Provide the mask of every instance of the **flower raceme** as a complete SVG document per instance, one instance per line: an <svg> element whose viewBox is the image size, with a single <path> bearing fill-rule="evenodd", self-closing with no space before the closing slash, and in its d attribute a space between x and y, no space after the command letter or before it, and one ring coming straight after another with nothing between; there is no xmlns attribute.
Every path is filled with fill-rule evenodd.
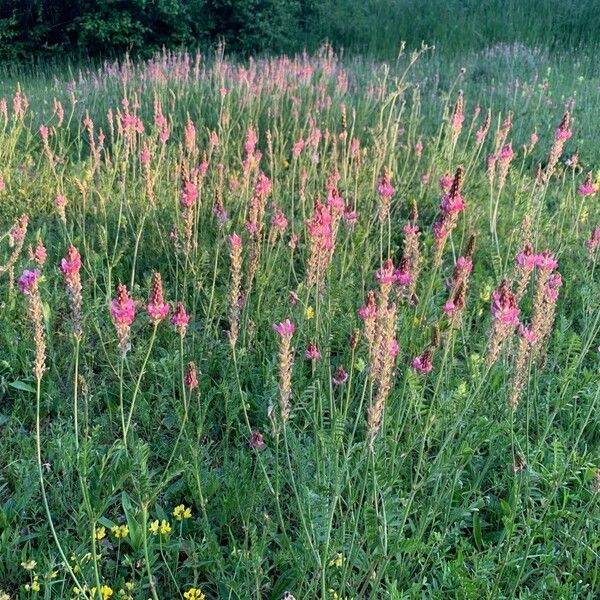
<svg viewBox="0 0 600 600"><path fill-rule="evenodd" d="M117 332L121 354L124 356L129 349L129 334L131 326L135 318L135 302L130 297L126 286L120 283L117 287L117 295L111 304L111 316Z"/></svg>
<svg viewBox="0 0 600 600"><path fill-rule="evenodd" d="M395 190L391 183L391 177L388 170L384 169L383 173L380 179L377 189L380 201L379 210L379 222L383 223L389 215L391 199L395 192Z"/></svg>
<svg viewBox="0 0 600 600"><path fill-rule="evenodd" d="M240 298L241 292L242 254L242 240L235 232L228 236L228 240L230 251L230 275L229 298L229 316L230 326L228 334L230 345L235 349L239 331L239 323L241 304Z"/></svg>
<svg viewBox="0 0 600 600"><path fill-rule="evenodd" d="M156 272L152 275L151 291L150 296L146 307L146 311L151 321L154 325L158 325L168 314L170 309L169 305L164 300L162 281L160 273Z"/></svg>
<svg viewBox="0 0 600 600"><path fill-rule="evenodd" d="M184 384L190 391L198 387L198 382L196 366L194 362L189 362L186 368L184 379Z"/></svg>
<svg viewBox="0 0 600 600"><path fill-rule="evenodd" d="M593 172L589 172L586 177L584 183L579 186L578 190L578 194L583 197L592 196L598 191L597 187L593 184L592 173Z"/></svg>
<svg viewBox="0 0 600 600"><path fill-rule="evenodd" d="M321 359L321 354L318 349L314 342L310 342L307 347L305 354L305 358L308 360L315 361Z"/></svg>
<svg viewBox="0 0 600 600"><path fill-rule="evenodd" d="M434 262L437 266L440 261L443 248L447 237L456 226L459 214L466 208L466 203L461 193L464 175L464 171L463 167L458 167L451 185L449 191L445 193L440 204L440 213L433 227L434 240L435 244L435 258Z"/></svg>
<svg viewBox="0 0 600 600"><path fill-rule="evenodd" d="M71 319L74 335L76 340L81 340L83 333L82 287L80 278L81 260L79 252L75 246L71 245L68 249L66 255L61 261L60 269L64 276L69 304L71 312Z"/></svg>
<svg viewBox="0 0 600 600"><path fill-rule="evenodd" d="M493 318L492 329L486 362L488 366L492 366L497 360L504 342L519 324L519 320L520 310L517 304L517 300L516 296L512 291L510 285L507 280L503 280L498 288L492 295L492 301L491 310Z"/></svg>
<svg viewBox="0 0 600 600"><path fill-rule="evenodd" d="M35 292L40 274L39 270L35 269L36 270L25 270L21 275L18 280L19 289L23 294L27 296L31 296Z"/></svg>
<svg viewBox="0 0 600 600"><path fill-rule="evenodd" d="M170 320L172 324L178 332L181 337L184 337L188 327L190 319L189 315L186 311L183 303L179 302L176 306L174 313Z"/></svg>
<svg viewBox="0 0 600 600"><path fill-rule="evenodd" d="M291 411L290 401L292 389L291 386L291 378L293 362L293 356L291 346L291 340L295 330L295 325L288 318L286 321L274 324L273 328L279 335L279 401L281 418L284 425L289 418Z"/></svg>
<svg viewBox="0 0 600 600"><path fill-rule="evenodd" d="M40 381L46 369L46 346L42 303L38 284L40 275L39 270L25 270L18 280L19 287L22 293L27 297L28 305L28 312L33 332L33 338L35 349L35 357L33 370L35 378Z"/></svg>

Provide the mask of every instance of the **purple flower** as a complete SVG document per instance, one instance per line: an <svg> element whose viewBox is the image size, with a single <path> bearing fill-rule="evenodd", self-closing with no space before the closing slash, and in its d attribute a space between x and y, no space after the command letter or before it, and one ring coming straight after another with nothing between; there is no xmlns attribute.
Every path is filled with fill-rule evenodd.
<svg viewBox="0 0 600 600"><path fill-rule="evenodd" d="M39 270L36 269L32 271L26 269L18 279L18 284L21 292L26 295L29 295L36 284L40 274Z"/></svg>

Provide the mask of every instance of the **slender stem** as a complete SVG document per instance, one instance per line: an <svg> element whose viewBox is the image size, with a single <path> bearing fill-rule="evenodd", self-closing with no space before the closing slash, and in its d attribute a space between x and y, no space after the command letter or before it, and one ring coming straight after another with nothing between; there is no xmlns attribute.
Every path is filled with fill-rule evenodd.
<svg viewBox="0 0 600 600"><path fill-rule="evenodd" d="M151 338L145 358L138 376L134 390L126 424L124 431L124 441L127 445L127 435L130 427L136 399L138 394L147 363L149 359L155 341L158 325L159 324L155 322Z"/></svg>
<svg viewBox="0 0 600 600"><path fill-rule="evenodd" d="M48 522L54 540L62 560L64 566L78 588L83 589L81 584L75 575L71 567L60 542L56 531L49 506L45 488L41 450L40 406L41 402L41 378L38 377L36 383L36 449L39 479L42 499Z"/></svg>

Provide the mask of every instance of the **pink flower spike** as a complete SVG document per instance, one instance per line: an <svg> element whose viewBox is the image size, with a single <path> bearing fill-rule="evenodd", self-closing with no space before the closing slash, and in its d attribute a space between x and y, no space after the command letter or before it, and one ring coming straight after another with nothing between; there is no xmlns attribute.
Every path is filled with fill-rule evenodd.
<svg viewBox="0 0 600 600"><path fill-rule="evenodd" d="M190 318L185 309L183 303L179 302L176 307L175 311L171 319L171 323L178 331L182 337L185 335L190 319Z"/></svg>
<svg viewBox="0 0 600 600"><path fill-rule="evenodd" d="M441 188L444 193L448 193L449 192L453 182L453 178L450 172L446 172L439 180L439 184Z"/></svg>
<svg viewBox="0 0 600 600"><path fill-rule="evenodd" d="M391 259L386 259L383 264L381 268L375 273L375 278L380 284L384 285L394 283L396 279L395 276L394 267L393 263Z"/></svg>
<svg viewBox="0 0 600 600"><path fill-rule="evenodd" d="M288 336L291 337L295 330L295 325L288 319L285 321L277 324L277 323L273 325L273 329L282 337Z"/></svg>
<svg viewBox="0 0 600 600"><path fill-rule="evenodd" d="M111 302L111 314L113 322L117 326L130 327L135 318L135 303L129 296L126 286L122 284L119 284L117 290L117 297Z"/></svg>
<svg viewBox="0 0 600 600"><path fill-rule="evenodd" d="M455 311L456 307L453 301L447 301L443 307L443 310L445 314L450 315Z"/></svg>
<svg viewBox="0 0 600 600"><path fill-rule="evenodd" d="M160 273L154 272L152 279L152 287L150 297L146 309L146 311L152 323L156 325L168 315L169 311L169 305L164 301L162 283Z"/></svg>
<svg viewBox="0 0 600 600"><path fill-rule="evenodd" d="M543 270L552 271L558 267L558 263L550 252L547 250L536 256L536 265Z"/></svg>
<svg viewBox="0 0 600 600"><path fill-rule="evenodd" d="M517 304L516 298L510 289L506 281L503 281L499 288L492 294L492 306L491 308L492 314L497 321L503 325L510 325L515 327L519 325L519 320L520 310Z"/></svg>
<svg viewBox="0 0 600 600"><path fill-rule="evenodd" d="M312 342L310 342L307 347L305 354L305 359L313 361L318 360L321 358L321 354L318 349L316 345Z"/></svg>
<svg viewBox="0 0 600 600"><path fill-rule="evenodd" d="M235 233L232 234L228 236L228 241L232 249L233 248L240 248L242 245L242 239Z"/></svg>
<svg viewBox="0 0 600 600"><path fill-rule="evenodd" d="M585 197L594 195L598 191L596 186L593 185L592 178L592 174L593 173L589 172L583 184L580 185L577 192L579 196Z"/></svg>
<svg viewBox="0 0 600 600"><path fill-rule="evenodd" d="M81 267L81 258L79 252L75 246L71 245L68 250L66 257L61 260L61 264L60 268L65 277L65 279L69 280L73 278L79 271Z"/></svg>
<svg viewBox="0 0 600 600"><path fill-rule="evenodd" d="M534 344L537 338L536 334L531 327L528 327L522 324L519 327L519 333L521 337L531 344Z"/></svg>
<svg viewBox="0 0 600 600"><path fill-rule="evenodd" d="M195 203L198 197L198 188L194 183L190 181L186 181L184 184L182 191L181 189L180 199L182 207L187 208L192 207Z"/></svg>
<svg viewBox="0 0 600 600"><path fill-rule="evenodd" d="M430 350L426 350L420 355L413 359L411 365L414 370L421 375L425 375L429 373L433 368L431 352Z"/></svg>
<svg viewBox="0 0 600 600"><path fill-rule="evenodd" d="M36 246L34 253L34 259L37 264L41 267L43 266L47 258L47 251L41 239L39 239Z"/></svg>

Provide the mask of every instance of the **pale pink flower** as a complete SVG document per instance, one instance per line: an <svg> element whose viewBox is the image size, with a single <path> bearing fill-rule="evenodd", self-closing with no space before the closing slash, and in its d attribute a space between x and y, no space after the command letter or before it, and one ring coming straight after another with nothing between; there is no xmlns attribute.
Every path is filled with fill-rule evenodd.
<svg viewBox="0 0 600 600"><path fill-rule="evenodd" d="M74 278L78 274L81 267L81 257L76 247L72 245L68 248L66 257L62 259L60 268L65 277L68 281Z"/></svg>
<svg viewBox="0 0 600 600"><path fill-rule="evenodd" d="M375 278L379 283L384 285L394 283L396 279L395 274L394 267L393 263L391 259L386 259L381 267L375 274Z"/></svg>
<svg viewBox="0 0 600 600"><path fill-rule="evenodd" d="M427 349L420 355L414 358L411 364L412 368L420 375L426 375L431 371L433 367L432 360L432 355L431 350Z"/></svg>
<svg viewBox="0 0 600 600"><path fill-rule="evenodd" d="M41 267L43 266L46 261L47 257L47 251L41 239L39 239L36 246L33 256L34 261Z"/></svg>
<svg viewBox="0 0 600 600"><path fill-rule="evenodd" d="M198 189L196 185L191 181L186 181L181 191L180 196L180 201L182 206L186 208L192 207L195 203L198 197Z"/></svg>
<svg viewBox="0 0 600 600"><path fill-rule="evenodd" d="M499 288L492 293L492 304L491 309L494 319L503 325L518 326L519 322L520 309L517 305L515 296L504 281Z"/></svg>
<svg viewBox="0 0 600 600"><path fill-rule="evenodd" d="M536 256L536 265L541 269L549 271L552 271L558 267L558 263L550 252L547 250Z"/></svg>
<svg viewBox="0 0 600 600"><path fill-rule="evenodd" d="M316 345L312 342L310 342L307 347L306 351L305 352L305 358L308 360L318 360L321 358L321 354L318 349Z"/></svg>
<svg viewBox="0 0 600 600"><path fill-rule="evenodd" d="M183 303L179 302L177 305L173 315L170 320L172 325L174 326L182 337L185 335L190 320L190 316L186 311Z"/></svg>
<svg viewBox="0 0 600 600"><path fill-rule="evenodd" d="M453 182L453 178L450 172L445 172L439 180L439 184L443 192L445 193L449 192Z"/></svg>
<svg viewBox="0 0 600 600"><path fill-rule="evenodd" d="M235 232L227 237L229 243L232 248L238 248L242 246L242 240Z"/></svg>
<svg viewBox="0 0 600 600"><path fill-rule="evenodd" d="M277 229L284 232L288 225L288 221L283 212L277 210L271 219L271 224Z"/></svg>
<svg viewBox="0 0 600 600"><path fill-rule="evenodd" d="M122 284L118 284L117 291L117 297L111 302L111 316L114 323L117 327L119 326L130 327L135 318L135 303L129 296L126 286Z"/></svg>
<svg viewBox="0 0 600 600"><path fill-rule="evenodd" d="M536 342L537 336L534 330L530 327L526 326L522 324L519 327L519 333L521 337L531 344L533 344Z"/></svg>
<svg viewBox="0 0 600 600"><path fill-rule="evenodd" d="M288 318L286 321L279 323L273 324L273 329L282 337L286 336L291 337L295 330L295 325Z"/></svg>
<svg viewBox="0 0 600 600"><path fill-rule="evenodd" d="M356 210L352 207L350 205L346 205L344 212L343 218L345 223L349 226L355 225L358 219L358 214Z"/></svg>
<svg viewBox="0 0 600 600"><path fill-rule="evenodd" d="M593 183L592 178L592 174L593 173L589 172L584 182L579 186L578 191L578 195L583 197L595 195L598 190L597 188Z"/></svg>

